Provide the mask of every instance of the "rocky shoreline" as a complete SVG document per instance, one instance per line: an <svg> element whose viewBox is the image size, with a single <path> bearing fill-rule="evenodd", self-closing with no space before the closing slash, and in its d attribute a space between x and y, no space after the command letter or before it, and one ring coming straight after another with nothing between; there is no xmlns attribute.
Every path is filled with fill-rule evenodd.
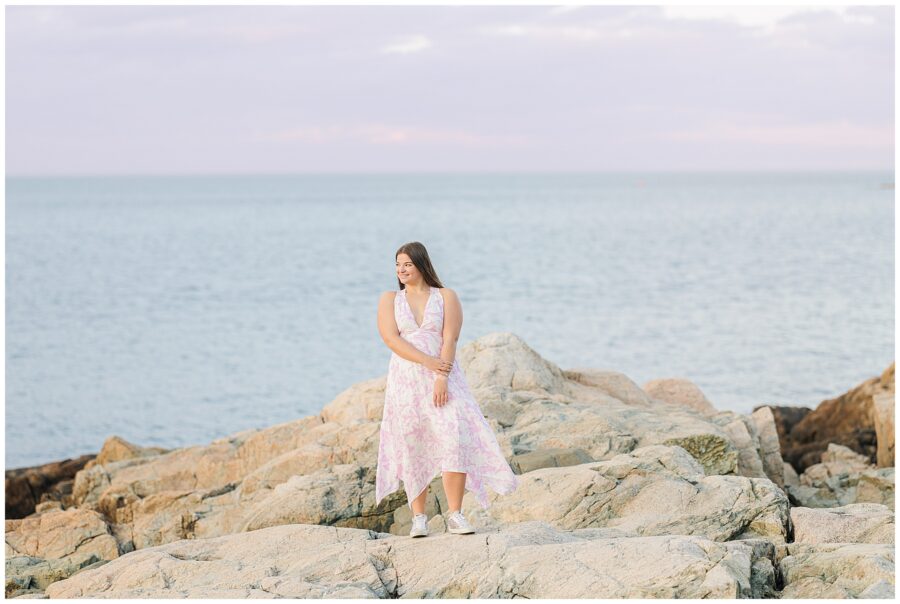
<svg viewBox="0 0 900 604"><path fill-rule="evenodd" d="M244 431L201 445L170 450L140 447L111 436L96 456L7 472L6 597L202 597L391 598L395 597L664 598L889 598L894 596L894 367L812 410L761 406L748 415L718 410L694 384L681 378L655 379L641 387L619 372L594 369L563 370L543 358L512 333L487 335L459 349L458 360L521 485L511 496L491 495L491 506L483 511L467 490L462 509L476 528L475 535L448 534L440 514L447 509L439 475L434 479L427 504L431 536L420 540L407 538L411 517L402 488L375 506L374 483L385 377L353 385L315 415L263 429Z"/></svg>

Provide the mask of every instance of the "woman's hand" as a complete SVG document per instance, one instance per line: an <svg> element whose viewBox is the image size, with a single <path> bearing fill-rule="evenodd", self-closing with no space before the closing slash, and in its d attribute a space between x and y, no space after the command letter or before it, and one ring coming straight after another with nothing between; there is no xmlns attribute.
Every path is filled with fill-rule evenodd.
<svg viewBox="0 0 900 604"><path fill-rule="evenodd" d="M423 363L425 367L437 373L448 377L453 364L438 357L428 356Z"/></svg>
<svg viewBox="0 0 900 604"><path fill-rule="evenodd" d="M448 378L442 374L435 377L433 401L437 407L441 407L448 402L449 395L448 394Z"/></svg>

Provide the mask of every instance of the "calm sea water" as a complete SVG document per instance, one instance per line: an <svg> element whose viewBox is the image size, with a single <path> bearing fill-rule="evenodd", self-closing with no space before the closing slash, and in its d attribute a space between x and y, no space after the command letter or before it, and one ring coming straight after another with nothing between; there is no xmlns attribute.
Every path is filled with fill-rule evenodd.
<svg viewBox="0 0 900 604"><path fill-rule="evenodd" d="M96 451L112 433L142 445L174 447L205 442L241 430L272 425L316 412L352 383L385 374L390 355L375 327L380 292L396 288L394 252L404 241L423 241L445 285L458 291L465 313L460 345L491 332L511 331L561 368L594 367L621 371L641 385L652 378L682 376L696 382L718 408L746 412L760 404L813 406L886 369L894 356L894 174L888 173L757 174L356 175L7 179L6 216L6 468L20 467Z"/></svg>

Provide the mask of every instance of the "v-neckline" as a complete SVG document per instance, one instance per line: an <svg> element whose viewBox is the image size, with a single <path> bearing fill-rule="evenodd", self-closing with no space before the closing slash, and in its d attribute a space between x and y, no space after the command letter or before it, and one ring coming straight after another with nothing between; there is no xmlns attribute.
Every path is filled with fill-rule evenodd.
<svg viewBox="0 0 900 604"><path fill-rule="evenodd" d="M416 324L417 329L421 329L424 324L426 317L429 303L433 294L434 287L430 285L429 293L424 306L423 309L422 325L416 323L415 316L407 297L407 291L404 287L404 299L408 308L413 319L414 324Z"/></svg>

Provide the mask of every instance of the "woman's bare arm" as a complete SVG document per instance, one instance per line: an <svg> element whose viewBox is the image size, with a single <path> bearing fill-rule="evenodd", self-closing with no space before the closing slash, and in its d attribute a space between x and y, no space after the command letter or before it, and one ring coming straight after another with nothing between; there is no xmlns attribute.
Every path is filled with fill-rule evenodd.
<svg viewBox="0 0 900 604"><path fill-rule="evenodd" d="M395 292L384 292L380 298L378 312L378 328L381 336L387 346L400 357L413 362L422 364L430 356L421 351L400 336L394 314L394 308Z"/></svg>
<svg viewBox="0 0 900 604"><path fill-rule="evenodd" d="M444 314L442 336L442 346L440 354L441 359L448 362L452 365L455 359L457 343L461 329L463 317L461 305L455 292L449 288L444 288L439 291L443 294L444 302Z"/></svg>

